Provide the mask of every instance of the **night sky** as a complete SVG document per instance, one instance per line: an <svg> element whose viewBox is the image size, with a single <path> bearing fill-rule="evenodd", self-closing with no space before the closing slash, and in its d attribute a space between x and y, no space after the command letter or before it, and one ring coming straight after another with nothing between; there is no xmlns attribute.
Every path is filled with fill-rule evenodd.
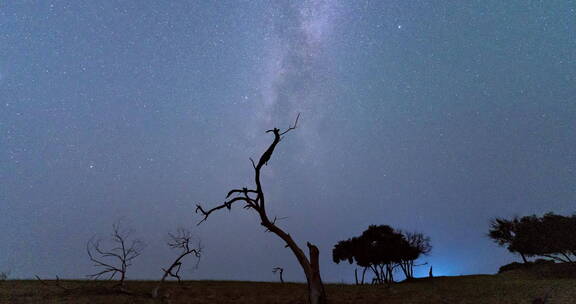
<svg viewBox="0 0 576 304"><path fill-rule="evenodd" d="M500 265L519 259L491 242L486 236L490 217L538 214L550 211L567 215L576 212L576 1L339 1L335 0L279 1L3 1L0 13L0 271L10 270L13 278L51 277L80 278L94 271L84 250L91 236L106 237L119 219L148 245L128 273L128 278L158 279L174 254L165 244L167 233L179 227L191 227L204 246L204 255L197 271L192 260L184 268L185 279L276 280L271 268L282 265L286 280L305 280L295 258L278 237L264 232L255 213L238 208L218 212L197 228L202 217L194 212L197 202L208 208L222 202L229 189L253 185L253 171L248 157L258 158L273 138L263 132L274 127L286 128L301 113L299 127L284 138L263 173L269 216L287 217L279 222L303 247L307 240L319 246L323 279L328 282L353 282L353 266L332 263L331 250L335 242L360 234L370 224L387 224L400 229L420 231L432 237L433 253L420 261L433 265L436 276L496 272Z"/></svg>

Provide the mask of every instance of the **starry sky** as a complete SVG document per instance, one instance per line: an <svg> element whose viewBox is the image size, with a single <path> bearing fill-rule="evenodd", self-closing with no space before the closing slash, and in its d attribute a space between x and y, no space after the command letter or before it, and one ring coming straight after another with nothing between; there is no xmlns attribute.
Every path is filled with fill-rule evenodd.
<svg viewBox="0 0 576 304"><path fill-rule="evenodd" d="M284 129L301 113L299 127L284 138L263 174L268 213L303 246L307 240L318 245L324 282L353 282L353 266L331 263L331 248L338 241L360 234L370 224L387 224L400 229L420 231L432 237L433 253L421 260L433 265L436 276L496 272L499 266L518 259L486 238L490 217L536 214L552 211L563 214L576 212L576 1L370 1L364 0L240 1L85 1L6 1L0 4L0 242L0 271L10 270L15 278L50 277L81 278L94 271L84 250L91 236L106 237L118 219L148 245L128 273L128 278L157 279L174 254L166 247L167 233L179 227L190 227L205 247L199 268L184 264L183 273L187 279L276 280L271 268L281 266L288 281L305 279L295 259L276 236L264 232L255 214L239 208L214 214L197 228L200 216L194 213L195 203L211 206L221 203L229 189L252 185L253 171L248 157L257 158L273 138L263 131L276 126Z"/></svg>

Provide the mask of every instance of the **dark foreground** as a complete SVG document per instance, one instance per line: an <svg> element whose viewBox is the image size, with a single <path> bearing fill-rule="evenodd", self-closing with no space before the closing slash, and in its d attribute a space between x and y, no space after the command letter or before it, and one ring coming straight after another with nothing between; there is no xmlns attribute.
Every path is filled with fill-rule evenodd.
<svg viewBox="0 0 576 304"><path fill-rule="evenodd" d="M306 303L306 288L304 284L289 283L283 284L275 283L214 281L188 281L181 284L168 282L158 298L151 298L150 292L157 283L153 281L128 281L126 293L119 293L112 290L113 282L77 281L61 281L60 285L64 288L52 285L56 281L46 281L44 284L38 281L0 281L0 303L127 303L266 303ZM331 284L326 285L329 303L532 303L537 298L542 298L548 293L548 303L576 303L576 279L558 279L524 278L506 275L477 275L475 276L443 277L420 280L408 283L398 283L389 288L381 286L362 286Z"/></svg>

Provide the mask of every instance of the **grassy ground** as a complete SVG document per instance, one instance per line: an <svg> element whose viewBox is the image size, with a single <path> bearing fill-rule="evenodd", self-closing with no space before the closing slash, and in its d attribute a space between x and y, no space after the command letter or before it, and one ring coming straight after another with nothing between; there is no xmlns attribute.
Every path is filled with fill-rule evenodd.
<svg viewBox="0 0 576 304"><path fill-rule="evenodd" d="M114 282L75 281L62 281L61 285L71 290L66 291L55 286L47 286L38 281L0 281L0 303L100 303L104 304L129 303L278 303L292 304L306 303L306 288L305 284L288 283L284 284L276 283L210 281L188 281L180 285L168 282L163 290L164 297L154 299L149 296L150 292L157 283L152 281L127 281L127 289L133 294L121 294L110 292ZM548 303L576 303L576 279L555 279L521 278L517 276L495 275L477 275L476 276L442 277L420 280L408 283L398 283L389 288L381 286L361 286L329 284L326 287L330 303L530 303L536 298L549 294ZM54 281L46 281L46 284L54 284Z"/></svg>

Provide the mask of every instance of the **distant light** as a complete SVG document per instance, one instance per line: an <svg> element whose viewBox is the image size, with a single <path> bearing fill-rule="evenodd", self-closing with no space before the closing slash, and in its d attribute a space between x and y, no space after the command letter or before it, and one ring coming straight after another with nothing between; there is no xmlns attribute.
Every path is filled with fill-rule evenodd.
<svg viewBox="0 0 576 304"><path fill-rule="evenodd" d="M402 29L402 25L398 25L397 27L398 29Z"/></svg>

